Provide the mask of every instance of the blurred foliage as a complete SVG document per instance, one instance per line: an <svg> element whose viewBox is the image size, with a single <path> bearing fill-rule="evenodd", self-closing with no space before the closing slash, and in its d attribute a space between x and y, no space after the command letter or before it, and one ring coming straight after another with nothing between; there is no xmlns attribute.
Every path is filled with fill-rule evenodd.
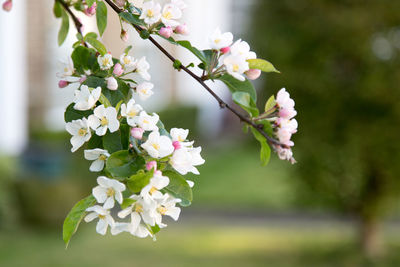
<svg viewBox="0 0 400 267"><path fill-rule="evenodd" d="M287 88L296 101L298 111L299 131L294 137L296 144L294 151L299 163L297 167L302 184L298 192L299 201L305 205L329 207L342 211L355 213L363 218L377 218L383 215L399 200L400 184L399 174L400 146L399 136L400 128L400 38L400 1L384 0L377 1L337 0L285 0L281 1L267 0L259 0L253 10L253 49L259 52L259 56L275 63L283 75L269 75L264 90L266 97L283 87Z"/></svg>

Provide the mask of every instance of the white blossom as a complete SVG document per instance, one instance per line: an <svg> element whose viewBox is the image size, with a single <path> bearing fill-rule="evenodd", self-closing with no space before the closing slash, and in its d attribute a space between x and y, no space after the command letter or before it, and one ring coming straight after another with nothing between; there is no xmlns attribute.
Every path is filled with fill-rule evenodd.
<svg viewBox="0 0 400 267"><path fill-rule="evenodd" d="M201 154L201 147L193 148L187 148L183 147L183 148L176 150L173 154L169 162L175 170L179 172L180 174L185 175L190 172L194 174L199 175L200 174L197 168L195 167L204 164L205 160L201 157L200 152Z"/></svg>
<svg viewBox="0 0 400 267"><path fill-rule="evenodd" d="M135 72L137 72L141 77L147 81L148 81L151 79L151 75L148 72L148 71L150 68L150 64L147 62L146 57L143 57L137 61L135 65Z"/></svg>
<svg viewBox="0 0 400 267"><path fill-rule="evenodd" d="M72 145L72 147L71 151L74 152L78 150L84 143L90 140L91 136L91 132L86 118L84 118L80 120L75 120L66 124L66 129L72 136L71 140L70 141Z"/></svg>
<svg viewBox="0 0 400 267"><path fill-rule="evenodd" d="M98 56L97 61L98 59L98 63L102 71L103 70L107 70L111 68L114 65L112 55L108 53L103 56Z"/></svg>
<svg viewBox="0 0 400 267"><path fill-rule="evenodd" d="M62 70L59 72L57 72L56 76L59 78L63 79L68 78L74 74L75 70L72 59L70 58L68 58L67 62L63 62L61 61L58 63L59 67Z"/></svg>
<svg viewBox="0 0 400 267"><path fill-rule="evenodd" d="M114 220L110 214L110 211L100 206L96 205L88 208L85 210L90 213L84 218L85 222L90 222L97 218L99 219L96 228L97 233L102 234L100 235L105 235L109 226L111 226L111 228L113 228L115 224Z"/></svg>
<svg viewBox="0 0 400 267"><path fill-rule="evenodd" d="M283 118L290 119L296 116L298 114L297 113L294 107L295 107L295 102L292 98L291 100L290 94L285 90L287 89L283 88L277 94L276 102L278 106L279 110L279 116Z"/></svg>
<svg viewBox="0 0 400 267"><path fill-rule="evenodd" d="M114 91L118 89L118 83L116 79L112 76L107 78L106 77L107 87L109 90L113 90Z"/></svg>
<svg viewBox="0 0 400 267"><path fill-rule="evenodd" d="M187 139L189 132L189 130L182 129L178 128L173 128L170 130L170 134L172 138L172 141L176 141L183 142Z"/></svg>
<svg viewBox="0 0 400 267"><path fill-rule="evenodd" d="M165 26L175 27L179 25L179 22L175 21L182 17L182 12L180 8L176 5L171 3L172 4L166 4L163 9L161 19Z"/></svg>
<svg viewBox="0 0 400 267"><path fill-rule="evenodd" d="M122 116L127 118L127 122L129 126L135 127L136 125L136 121L135 119L143 109L140 105L136 104L135 105L135 101L133 98L126 104L122 104L121 107L121 114Z"/></svg>
<svg viewBox="0 0 400 267"><path fill-rule="evenodd" d="M95 89L90 90L88 86L84 85L82 85L80 90L76 90L75 93L74 104L75 102L74 109L77 110L84 111L92 109L95 105L96 103L99 99L101 95L101 87L98 87Z"/></svg>
<svg viewBox="0 0 400 267"><path fill-rule="evenodd" d="M148 2L144 2L142 8L142 13L140 17L140 19L143 19L146 24L151 25L157 22L161 19L161 5L158 3L153 2L155 1L146 1Z"/></svg>
<svg viewBox="0 0 400 267"><path fill-rule="evenodd" d="M176 6L182 10L183 10L187 8L187 4L182 0L171 0L171 4L175 5Z"/></svg>
<svg viewBox="0 0 400 267"><path fill-rule="evenodd" d="M232 55L237 56L241 56L245 58L246 60L251 59L256 59L257 57L255 52L250 51L250 47L248 43L240 39L234 43L231 47L231 49L230 51Z"/></svg>
<svg viewBox="0 0 400 267"><path fill-rule="evenodd" d="M97 182L99 185L94 188L93 187L92 193L93 195L96 199L98 203L104 203L103 208L105 209L109 209L113 208L115 204L115 199L118 203L122 204L123 200L122 192L125 191L126 187L124 184L114 179L110 179L106 177L102 176L101 176L97 178Z"/></svg>
<svg viewBox="0 0 400 267"><path fill-rule="evenodd" d="M152 90L154 88L154 84L147 82L143 82L137 86L136 91L138 94L141 100L144 101L151 97L154 93Z"/></svg>
<svg viewBox="0 0 400 267"><path fill-rule="evenodd" d="M229 74L235 78L241 81L245 81L245 77L243 75L245 72L249 70L249 64L244 57L243 57L239 55L230 55L224 59L224 64L228 73Z"/></svg>
<svg viewBox="0 0 400 267"><path fill-rule="evenodd" d="M158 129L157 124L159 120L159 116L156 114L154 112L152 116L146 113L146 111L142 111L139 116L136 116L133 120L134 124L146 131L158 131Z"/></svg>
<svg viewBox="0 0 400 267"><path fill-rule="evenodd" d="M117 118L117 112L115 108L111 107L105 108L103 104L94 109L94 114L89 116L88 120L89 122L90 127L94 130L98 136L104 136L106 133L108 128L111 133L112 133L118 130L120 125L120 124Z"/></svg>
<svg viewBox="0 0 400 267"><path fill-rule="evenodd" d="M210 36L209 40L209 44L212 49L219 50L223 48L228 47L233 43L233 35L231 32L221 33L221 29L217 28L214 33Z"/></svg>
<svg viewBox="0 0 400 267"><path fill-rule="evenodd" d="M162 176L162 174L157 174L157 173L150 179L150 183L142 189L140 194L143 198L146 203L151 203L151 201L153 201L157 199L161 199L164 195L159 191L161 190L166 187L167 187L170 181L168 177Z"/></svg>
<svg viewBox="0 0 400 267"><path fill-rule="evenodd" d="M135 67L136 63L135 59L132 57L126 54L122 54L120 57L120 64L125 68L131 68Z"/></svg>
<svg viewBox="0 0 400 267"><path fill-rule="evenodd" d="M169 137L165 136L161 136L159 132L157 131L153 131L149 136L147 141L143 144L141 146L148 152L151 157L156 158L163 158L167 156L171 155L174 150L171 139Z"/></svg>
<svg viewBox="0 0 400 267"><path fill-rule="evenodd" d="M105 165L105 163L107 159L110 155L107 150L100 149L96 148L98 149L86 150L84 151L84 155L85 159L92 161L94 162L91 165L89 170L93 172L98 172L102 171Z"/></svg>
<svg viewBox="0 0 400 267"><path fill-rule="evenodd" d="M179 199L174 198L168 194L164 194L161 198L157 200L157 208L155 209L155 213L153 216L155 219L155 223L158 225L162 228L168 226L162 223L162 216L168 216L172 218L173 220L178 221L181 210L179 207L176 207L177 202L178 203L182 201Z"/></svg>

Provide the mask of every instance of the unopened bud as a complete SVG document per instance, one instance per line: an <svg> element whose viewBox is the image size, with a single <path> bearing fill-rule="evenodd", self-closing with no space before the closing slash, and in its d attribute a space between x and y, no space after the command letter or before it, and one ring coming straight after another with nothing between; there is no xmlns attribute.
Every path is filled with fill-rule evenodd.
<svg viewBox="0 0 400 267"><path fill-rule="evenodd" d="M146 164L146 169L149 171L153 169L153 167L156 172L157 168L157 162L155 161L151 161Z"/></svg>
<svg viewBox="0 0 400 267"><path fill-rule="evenodd" d="M11 11L12 7L12 0L6 0L8 1L4 2L2 6L3 10L8 12Z"/></svg>
<svg viewBox="0 0 400 267"><path fill-rule="evenodd" d="M181 143L178 141L174 141L173 144L173 148L174 146L175 150L177 150L181 148Z"/></svg>
<svg viewBox="0 0 400 267"><path fill-rule="evenodd" d="M171 27L169 26L167 27L163 27L159 30L159 34L164 37L168 39L169 38L172 36L173 31Z"/></svg>
<svg viewBox="0 0 400 267"><path fill-rule="evenodd" d="M106 78L107 83L107 87L109 90L113 90L114 91L118 89L118 84L117 80L113 77L108 77L110 78Z"/></svg>
<svg viewBox="0 0 400 267"><path fill-rule="evenodd" d="M85 82L87 80L87 76L85 75L81 76L81 78L79 80L79 81L81 84Z"/></svg>
<svg viewBox="0 0 400 267"><path fill-rule="evenodd" d="M135 138L136 139L141 140L143 137L144 130L141 128L132 128L131 131L131 136Z"/></svg>
<svg viewBox="0 0 400 267"><path fill-rule="evenodd" d="M58 84L59 88L64 88L68 86L69 84L69 82L65 80L60 80Z"/></svg>
<svg viewBox="0 0 400 267"><path fill-rule="evenodd" d="M119 76L123 74L124 72L124 70L121 64L120 63L116 63L118 64L115 64L113 72L116 76Z"/></svg>
<svg viewBox="0 0 400 267"><path fill-rule="evenodd" d="M93 16L96 12L97 4L95 1L91 7L87 7L84 11L84 13L88 16Z"/></svg>
<svg viewBox="0 0 400 267"><path fill-rule="evenodd" d="M127 31L123 30L121 30L121 32L120 37L122 41L127 42L128 42L129 38L129 35Z"/></svg>
<svg viewBox="0 0 400 267"><path fill-rule="evenodd" d="M123 8L125 6L126 0L114 0L114 1L118 7L119 6L121 8Z"/></svg>
<svg viewBox="0 0 400 267"><path fill-rule="evenodd" d="M231 48L229 47L225 47L220 50L222 54L226 54L230 52Z"/></svg>
<svg viewBox="0 0 400 267"><path fill-rule="evenodd" d="M247 77L251 80L255 80L259 78L260 77L262 72L260 71L262 70L255 69L251 69L249 70L245 73Z"/></svg>
<svg viewBox="0 0 400 267"><path fill-rule="evenodd" d="M187 24L185 23L186 24L182 24L176 27L175 29L175 33L183 35L187 35L189 32Z"/></svg>

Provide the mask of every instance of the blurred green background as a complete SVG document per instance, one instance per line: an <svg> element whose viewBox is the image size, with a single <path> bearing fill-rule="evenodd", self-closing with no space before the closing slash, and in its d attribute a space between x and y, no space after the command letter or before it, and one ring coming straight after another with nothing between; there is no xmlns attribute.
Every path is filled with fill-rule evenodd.
<svg viewBox="0 0 400 267"><path fill-rule="evenodd" d="M169 222L169 227L158 235L158 241L134 239L127 235L103 238L95 234L94 225L82 225L68 250L64 250L61 234L61 225L66 214L75 202L88 194L94 184L95 176L87 171L90 163L82 160L82 152L70 156L68 134L31 130L29 147L20 158L3 158L0 162L0 266L142 266L400 266L399 183L400 142L398 138L400 129L400 1L378 0L260 0L253 3L250 13L251 22L244 36L261 58L267 58L281 71L282 75L269 75L259 84L261 99L265 99L283 87L287 88L295 100L300 128L294 139L296 143L294 150L298 164L293 166L275 159L266 168L259 165L257 143L241 135L239 124L229 125L229 129L236 129L232 134L221 133L220 140L212 142L204 138L200 140L206 164L200 168L201 176L191 178L196 182L194 206L184 209L179 222ZM196 120L197 109L189 107L169 108L160 114L167 127L177 126L193 129L190 137L196 139L199 135ZM175 114L185 114L178 122Z"/></svg>

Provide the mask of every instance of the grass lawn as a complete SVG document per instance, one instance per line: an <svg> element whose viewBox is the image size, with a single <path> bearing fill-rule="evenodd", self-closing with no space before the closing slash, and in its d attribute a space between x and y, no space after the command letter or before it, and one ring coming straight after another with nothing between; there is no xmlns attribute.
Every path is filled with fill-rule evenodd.
<svg viewBox="0 0 400 267"><path fill-rule="evenodd" d="M108 236L104 238L96 234L93 225L85 225L79 231L78 235L73 239L69 249L65 250L59 232L37 231L24 230L12 232L0 232L0 265L5 267L32 266L48 267L57 266L116 266L120 267L131 266L269 266L275 267L286 266L319 266L400 266L400 256L398 252L400 237L400 232L393 229L386 233L389 238L390 249L386 258L375 264L366 262L356 253L353 241L354 233L349 225L338 225L326 224L313 227L305 225L291 226L279 224L272 225L254 224L233 225L229 224L207 224L207 220L201 222L197 220L187 221L179 223L171 223L170 227L159 234L156 242L149 239L140 240L125 234L115 237Z"/></svg>

